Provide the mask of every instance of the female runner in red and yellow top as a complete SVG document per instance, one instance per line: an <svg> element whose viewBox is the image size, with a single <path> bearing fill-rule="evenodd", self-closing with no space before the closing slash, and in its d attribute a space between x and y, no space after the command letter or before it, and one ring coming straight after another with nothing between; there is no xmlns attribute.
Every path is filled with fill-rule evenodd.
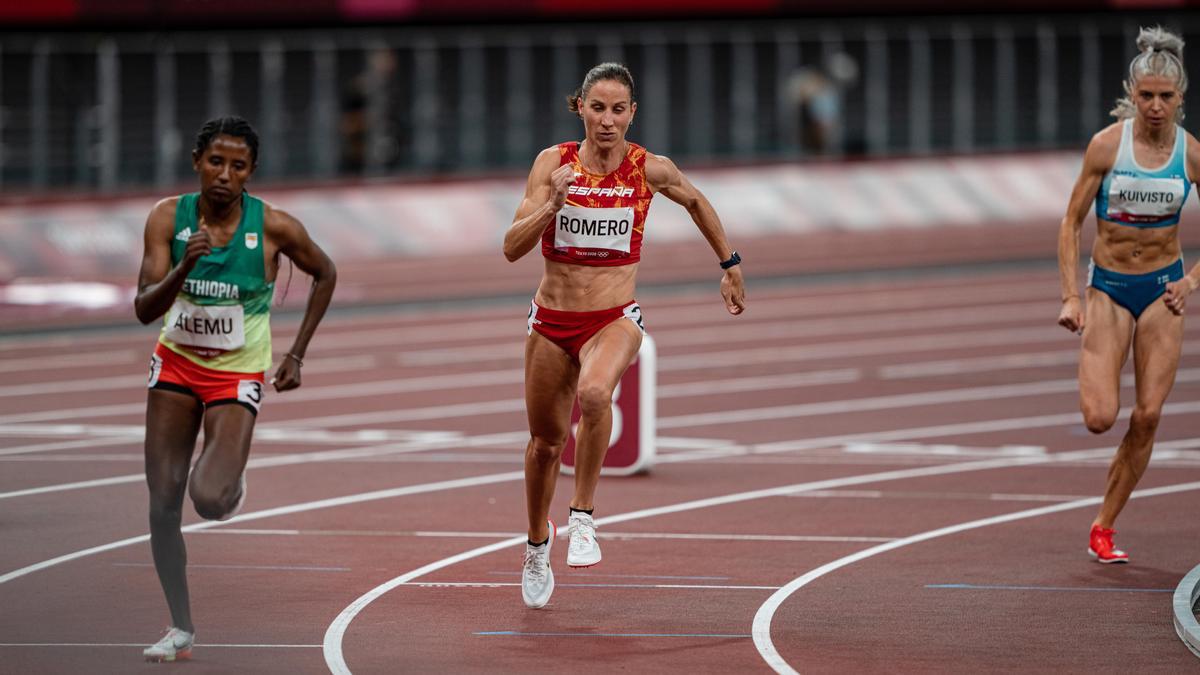
<svg viewBox="0 0 1200 675"><path fill-rule="evenodd" d="M568 99L570 108L584 122L585 140L547 148L538 155L530 173L524 198L504 239L504 254L511 262L520 259L541 240L546 269L531 306L525 356L526 404L531 436L525 455L526 494L529 528L522 583L525 605L539 608L547 603L555 585L548 558L555 527L547 520L569 427L572 405L577 395L582 417L576 435L575 491L571 503L568 565L587 567L601 560L591 515L595 490L611 431L612 392L639 349L643 333L640 309L634 300L635 280L647 208L657 192L686 208L725 270L719 289L729 313L737 316L745 309L745 296L739 256L731 249L714 208L669 159L651 153L624 138L637 109L632 77L624 66L606 62L589 71L581 88Z"/></svg>

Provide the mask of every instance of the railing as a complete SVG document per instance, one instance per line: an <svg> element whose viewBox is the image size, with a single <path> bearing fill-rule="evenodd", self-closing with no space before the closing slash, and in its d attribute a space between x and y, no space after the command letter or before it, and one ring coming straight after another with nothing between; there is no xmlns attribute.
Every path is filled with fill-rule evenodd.
<svg viewBox="0 0 1200 675"><path fill-rule="evenodd" d="M173 187L188 180L192 135L206 118L231 112L249 118L263 137L257 181L281 181L527 168L540 148L581 135L580 122L566 111L564 97L577 86L588 68L604 59L626 62L637 78L639 109L629 138L686 162L775 161L822 156L920 154L1079 147L1105 123L1132 54L1138 22L1124 14L994 18L631 24L599 23L492 28L354 29L319 31L135 34L0 34L0 190L21 192L70 189L109 191L140 186ZM1195 17L1180 13L1166 23L1187 38L1200 28Z"/></svg>

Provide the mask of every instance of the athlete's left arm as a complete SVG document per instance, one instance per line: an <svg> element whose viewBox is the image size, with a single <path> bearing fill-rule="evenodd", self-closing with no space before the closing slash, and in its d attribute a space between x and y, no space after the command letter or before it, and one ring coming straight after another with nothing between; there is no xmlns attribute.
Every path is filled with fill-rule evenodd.
<svg viewBox="0 0 1200 675"><path fill-rule="evenodd" d="M1188 295L1200 287L1200 261L1177 282L1168 283L1163 298L1168 308L1175 314L1183 314ZM1186 159L1189 178L1195 182L1200 176L1200 142L1189 133L1187 137L1187 155Z"/></svg>
<svg viewBox="0 0 1200 675"><path fill-rule="evenodd" d="M731 258L733 250L729 244L723 227L715 210L707 199L687 178L669 158L648 153L645 167L647 180L652 189L684 207L716 254L720 262ZM737 315L745 310L745 292L741 265L737 264L726 270L721 282L721 293L730 314Z"/></svg>
<svg viewBox="0 0 1200 675"><path fill-rule="evenodd" d="M301 386L300 368L311 338L329 306L336 282L337 274L335 265L325 252L312 240L304 226L289 213L265 205L264 230L279 252L291 259L300 269L311 276L313 280L304 315L291 347L282 360L272 381L277 391L285 391Z"/></svg>

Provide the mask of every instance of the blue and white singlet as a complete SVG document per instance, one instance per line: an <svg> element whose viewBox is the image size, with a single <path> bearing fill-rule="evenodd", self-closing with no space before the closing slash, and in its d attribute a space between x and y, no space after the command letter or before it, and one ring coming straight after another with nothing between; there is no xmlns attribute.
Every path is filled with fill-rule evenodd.
<svg viewBox="0 0 1200 675"><path fill-rule="evenodd" d="M1123 124L1119 149L1113 167L1104 177L1095 201L1097 218L1139 228L1154 228L1175 225L1180 221L1179 214L1190 192L1191 184L1186 165L1187 145L1187 133L1176 124L1174 148L1168 160L1160 168L1145 169L1136 162L1133 150L1133 119L1126 119Z"/></svg>

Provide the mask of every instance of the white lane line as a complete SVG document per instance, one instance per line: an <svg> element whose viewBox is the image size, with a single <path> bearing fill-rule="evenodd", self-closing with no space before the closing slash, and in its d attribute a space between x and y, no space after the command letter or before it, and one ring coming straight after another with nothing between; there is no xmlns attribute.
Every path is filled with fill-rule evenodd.
<svg viewBox="0 0 1200 675"><path fill-rule="evenodd" d="M658 429L702 427L734 423L880 410L1008 397L1016 397L1075 392L1078 386L1076 377L1015 384L937 390L928 392L848 399L782 406L772 406L663 417L658 420ZM339 414L278 422L272 426L292 428L311 426L318 428L449 419L525 411L525 403L523 397L485 402L442 405L427 407ZM1200 368L1178 370L1176 382L1181 383L1200 380ZM1131 387L1133 382L1131 374L1122 379L1122 386Z"/></svg>
<svg viewBox="0 0 1200 675"><path fill-rule="evenodd" d="M131 363L144 359L148 364L149 350L143 351L131 348L110 351L47 356L43 355L33 357L23 356L17 358L0 360L0 373L8 373L33 370L38 371L65 368L92 367L98 364L113 365Z"/></svg>
<svg viewBox="0 0 1200 675"><path fill-rule="evenodd" d="M767 442L741 448L740 453L749 454L770 454L827 448L831 446L857 442L909 440L1027 429L1058 426L1075 426L1080 424L1080 414L1076 412L1036 416L999 419L872 432L789 441ZM1163 415L1179 415L1200 412L1200 400L1164 404ZM1156 443L1156 447L1192 448L1198 439L1190 438L1166 443ZM680 452L658 458L658 461L687 461L690 453ZM1125 408L1118 413L1119 422L1128 419L1132 408ZM739 450L730 448L724 452L731 454L739 454Z"/></svg>
<svg viewBox="0 0 1200 675"><path fill-rule="evenodd" d="M1040 327L960 331L855 340L840 340L822 343L712 351L659 357L658 367L660 372L727 367L743 367L749 365L791 363L888 354L914 354L924 352L1049 342L1061 343L1065 338L1052 328ZM1061 328L1053 327L1060 332Z"/></svg>
<svg viewBox="0 0 1200 675"><path fill-rule="evenodd" d="M761 290L756 293L756 309L771 316L835 316L871 310L891 310L953 307L956 303L974 306L981 302L1041 299L1045 297L1046 281L1026 281L993 280L974 280L969 284L928 284L900 289L873 284L831 288L811 287L800 297L788 290ZM467 312L456 310L423 315L419 324L410 316L378 318L370 322L385 328L363 328L361 318L327 317L316 339L354 348L417 343L423 341L442 342L451 337L475 339L513 334L515 325L524 321L515 303L513 312ZM106 331L86 334L6 338L0 341L0 353L6 358L27 357L7 352L55 347L78 349L82 345L124 344L133 339L153 341L154 335L136 335L129 331ZM697 316L715 305L709 297L697 295L653 300L655 325L689 325L697 323ZM295 327L290 324L279 327L274 337L281 343L295 336ZM854 303L835 302L839 298L853 296Z"/></svg>
<svg viewBox="0 0 1200 675"><path fill-rule="evenodd" d="M603 583L569 582L559 580L556 585L561 586L589 588L655 589L692 590L778 590L779 586L737 585L672 584ZM426 588L492 588L519 587L521 582L410 582L399 586Z"/></svg>
<svg viewBox="0 0 1200 675"><path fill-rule="evenodd" d="M365 429L342 431L315 429L294 430L267 424L255 429L255 442L268 443L334 444L368 442L426 441L453 439L462 436L461 432L455 431L410 430L400 429ZM52 436L79 436L115 438L122 442L139 441L144 439L145 424L132 425L110 424L57 424L31 423L0 425L0 436L31 437ZM15 448L0 448L0 454L15 454Z"/></svg>
<svg viewBox="0 0 1200 675"><path fill-rule="evenodd" d="M0 397L8 397L78 393L99 391L132 390L145 385L147 379L145 373L136 375L122 375L83 379L69 379L53 381L42 381L24 384L0 386ZM318 374L328 372L339 373L377 368L378 360L372 355L348 356L333 358L306 359L304 369L306 374ZM36 360L41 357L30 357Z"/></svg>
<svg viewBox="0 0 1200 675"><path fill-rule="evenodd" d="M850 454L891 454L977 457L982 456L1017 455L1037 455L1046 454L1047 450L1044 446L1018 445L1008 445L996 447L970 447L947 444L891 443L852 443L846 445L843 451Z"/></svg>
<svg viewBox="0 0 1200 675"><path fill-rule="evenodd" d="M892 319L905 326L921 315L930 315L931 325L946 313L976 312L986 321L994 321L1007 306L1024 316L1036 313L1043 303L1030 302L1018 303L1021 294L1006 294L1002 287L981 294L968 289L945 290L931 303L929 293L916 292L909 296L875 295L858 299L853 308L810 299L799 303L788 298L756 304L763 316L779 317L802 316L805 320L778 327L761 322L732 327L759 336L768 336L761 331L782 331L781 335L822 335L845 332L845 319L832 318L872 310L888 310L872 316L875 331ZM351 328L343 334L322 329L314 341L322 353L427 342L443 345L448 341L468 340L519 334L519 321L512 319L478 321L456 324L449 331L445 325L356 330ZM91 354L48 355L4 354L0 345L0 372L90 366L100 363L131 363L146 355L134 348ZM12 390L39 393L100 390L117 387L126 376L76 380L80 386L71 390L72 380L14 386ZM375 355L347 354L313 359L305 365L308 372L360 370L375 367ZM707 325L709 318L698 315L696 309L667 307L655 312L655 327ZM693 328L659 331L660 339L669 342L674 339L724 342L737 338L723 329L721 341L712 336L713 332ZM97 340L67 339L62 346L73 349ZM1008 301L992 305L997 312L989 313L978 309L979 302ZM107 341L126 345L134 338L121 336ZM0 397L18 395L8 387L0 387ZM957 325L970 321L971 313L948 325ZM946 303L947 299L971 303L961 307ZM1039 296L1030 283L1028 297L1032 300ZM275 337L281 341L291 334L281 330ZM141 377L127 378L136 385Z"/></svg>
<svg viewBox="0 0 1200 675"><path fill-rule="evenodd" d="M1077 365L1079 360L1079 349L1008 354L957 359L940 360L903 364L888 365L879 367L876 372L881 379L909 379L1017 369ZM1182 350L1184 354L1193 354L1200 351L1200 341L1188 341L1183 343Z"/></svg>
<svg viewBox="0 0 1200 675"><path fill-rule="evenodd" d="M701 427L775 419L838 414L965 402L1074 392L1078 387L1077 377L1056 380L939 390L935 391L789 405L715 411L662 418L657 422L660 429ZM1190 368L1177 371L1176 382L1181 383L1200 381L1200 368ZM1130 373L1122 378L1122 387L1133 386L1133 377Z"/></svg>
<svg viewBox="0 0 1200 675"><path fill-rule="evenodd" d="M352 570L348 567L276 565L208 564L189 563L186 568L190 569L245 570L274 571L336 572L347 572ZM147 568L154 567L153 563L131 562L114 562L113 567L130 567Z"/></svg>
<svg viewBox="0 0 1200 675"><path fill-rule="evenodd" d="M1060 342L1063 338L1054 330L1043 328L973 331L851 341L844 341L783 347L725 350L658 358L659 372L707 371L722 366L744 366L763 363L775 365L860 356L910 353L989 346L1009 346L1033 342ZM144 402L35 411L0 416L0 424L43 422L59 422L70 419L140 414L145 410ZM520 382L523 371L519 369L508 369L474 374L413 378L429 389L413 388L413 392L466 387L475 381L490 380L493 384L508 380L514 383ZM291 401L302 402L321 399L326 389L347 397L352 392L343 385L329 385L297 390L284 396L271 397L269 403L272 407L285 406ZM364 384L382 391L405 379L396 379ZM480 402L480 406L497 402Z"/></svg>
<svg viewBox="0 0 1200 675"><path fill-rule="evenodd" d="M112 647L123 648L144 648L149 646L145 643L47 643L43 642L35 643L0 643L0 647L11 648L34 648L101 647L108 648ZM222 644L200 643L200 647L207 648L264 649L313 649L323 647L318 644Z"/></svg>
<svg viewBox="0 0 1200 675"><path fill-rule="evenodd" d="M278 516L336 507L383 499L514 481L523 479L524 471L518 471L427 483L362 493L301 503L241 514L227 521L206 521L182 527L181 532L191 532L218 527L226 523L241 523ZM37 571L99 553L149 541L149 534L124 539L58 556L0 575L0 585Z"/></svg>
<svg viewBox="0 0 1200 675"><path fill-rule="evenodd" d="M825 543L855 543L892 541L894 537L815 535L724 534L714 533L641 533L604 531L604 538L610 540L686 540ZM287 530L222 528L218 530L207 530L206 534L229 534L259 536L266 535L307 536L449 538L474 538L493 539L520 536L515 532L428 531L344 530Z"/></svg>
<svg viewBox="0 0 1200 675"><path fill-rule="evenodd" d="M1080 499L1085 496L1076 495L990 493L932 492L874 491L868 490L833 490L829 491L806 492L788 496L796 498L838 498L861 499L898 499L945 500L1015 501L1031 501L1062 502Z"/></svg>
<svg viewBox="0 0 1200 675"><path fill-rule="evenodd" d="M77 440L14 446L0 449L0 457L15 455L45 452L86 447L97 447L115 445L119 445L136 442L140 439L118 437L101 439L89 438Z"/></svg>
<svg viewBox="0 0 1200 675"><path fill-rule="evenodd" d="M658 384L656 396L660 399L741 392L763 391L855 382L862 379L862 370L857 368L850 368L823 371L777 374L715 380L707 379L698 381L670 384Z"/></svg>
<svg viewBox="0 0 1200 675"><path fill-rule="evenodd" d="M414 453L449 447L484 445L500 442L508 442L528 438L528 432L511 432L513 433L486 434L474 437L458 437L455 433L442 440L419 441L381 445L374 445L341 449L267 456L250 458L246 466L251 469L319 462L342 461L403 453ZM12 498L113 485L145 482L144 472L120 476L24 489L0 493L0 499Z"/></svg>
<svg viewBox="0 0 1200 675"><path fill-rule="evenodd" d="M861 484L1045 463L1113 452L1110 447L1076 451L1041 457L1010 457L929 467L899 470L822 480L718 496L635 511L597 519L596 525L604 525L705 508L786 495L807 490L821 490ZM390 590L433 572L472 559L521 544L527 540L524 534L463 552L431 563L396 577L366 592L345 608L328 626L324 640L324 654L327 666L334 675L346 675L350 673L342 648L345 633L352 621L369 605ZM559 534L566 537L565 528Z"/></svg>
<svg viewBox="0 0 1200 675"><path fill-rule="evenodd" d="M878 376L882 379L902 379L961 374L973 372L987 372L1025 368L1077 365L1079 359L1080 349L1019 353L957 359L938 360L906 364L897 364L882 366L877 369Z"/></svg>
<svg viewBox="0 0 1200 675"><path fill-rule="evenodd" d="M778 608L794 593L811 582L839 569L874 556L918 543L970 530L1096 505L1102 502L1101 496L1089 498L966 522L916 534L854 553L816 568L786 584L761 605L752 622L752 632L755 645L768 666L778 673L798 675L777 650L770 636L771 623ZM1158 496L1200 489L1200 481L1135 491L1130 499Z"/></svg>
<svg viewBox="0 0 1200 675"><path fill-rule="evenodd" d="M662 455L656 460L660 463L707 460L742 455L779 453L818 449L841 445L984 433L999 431L1079 424L1078 412L1052 415L1013 418L832 436L743 446L710 439L696 439L696 445L704 449ZM458 445L484 445L495 443L518 442L527 437L527 432L515 431L427 444L399 444L295 454L251 459L248 465L252 468L287 465L315 461L337 461L381 457L401 453L420 452ZM116 477L26 489L0 494L0 499L142 481L145 475L139 473ZM1200 401L1167 403L1163 409L1163 416L1200 412ZM1196 438L1184 441L1156 443L1157 449L1193 448ZM1127 419L1131 409L1123 409L1118 420Z"/></svg>
<svg viewBox="0 0 1200 675"><path fill-rule="evenodd" d="M873 313L864 318L842 317L834 319L805 318L800 320L741 323L721 327L718 331L710 327L652 331L664 347L674 347L761 341L772 339L826 337L836 335L845 336L909 330L1028 321L1030 317L1046 314L1051 307L1044 302L989 304L982 307L944 309L916 312ZM493 361L518 358L524 353L521 342L507 341L467 347L459 346L420 350L407 350L396 354L396 361L403 365L437 365Z"/></svg>
<svg viewBox="0 0 1200 675"><path fill-rule="evenodd" d="M925 289L891 292L854 293L856 297L853 305L830 302L828 298L797 297L786 294L776 298L756 299L755 309L762 316L781 317L802 316L811 321L827 317L841 316L875 310L907 310L914 311L952 307L957 303L969 308L977 308L979 303L996 301L1037 300L1045 297L1045 283L1017 283L1010 287L1003 285L991 288L959 287L942 289L932 293ZM367 330L348 330L343 333L328 333L323 329L316 339L328 338L329 345L321 345L322 349L335 348L365 348L425 342L444 343L448 338L475 339L516 335L518 322L513 317L524 318L514 310L512 317L456 324ZM652 311L652 325L656 327L679 326L707 326L709 319L703 312L718 306L709 300L690 304L666 303Z"/></svg>

